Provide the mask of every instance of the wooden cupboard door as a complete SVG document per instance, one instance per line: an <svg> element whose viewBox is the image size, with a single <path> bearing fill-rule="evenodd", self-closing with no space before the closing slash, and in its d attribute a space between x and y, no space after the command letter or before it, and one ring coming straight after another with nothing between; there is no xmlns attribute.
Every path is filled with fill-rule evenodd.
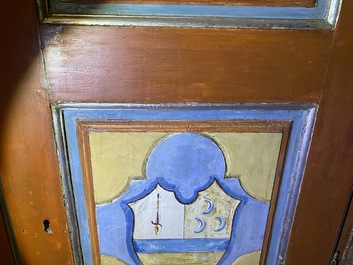
<svg viewBox="0 0 353 265"><path fill-rule="evenodd" d="M100 263L105 238L91 235L102 233L99 227L108 217L101 218L94 179L90 172L91 162L84 157L92 156L91 143L101 133L141 133L135 138L123 138L120 134L119 139L147 138L146 131L154 139L175 133L187 133L181 138L187 142L197 134L196 141L223 153L228 160L232 149L228 153L223 149L234 143L227 138L251 133L281 135L276 161L286 169L293 162L301 166L292 168L288 177L275 165L275 178L265 216L264 227L257 236L265 238L260 243L260 262L270 264L327 264L335 251L335 244L352 181L353 166L349 161L353 151L351 134L352 116L352 40L350 36L352 3L347 0L343 0L337 26L331 12L327 20L320 12L323 1L296 1L295 14L286 20L275 10L271 20L253 20L249 23L232 14L226 19L217 17L227 9L217 7L210 16L200 15L202 19L195 18L196 10L190 11L191 17L183 14L185 10L156 8L166 17L147 17L137 13L136 8L119 4L119 14L101 18L102 14L79 13L97 10L98 1L92 1L84 7L80 1L55 1L50 2L53 9L39 16L45 20L38 24L35 3L30 1L23 5L18 1L8 2L3 14L6 39L2 53L6 67L1 73L3 78L1 125L1 175L5 198L19 259L25 264L49 264ZM242 200L239 205L234 201L234 220L241 225L242 211L250 197L239 197L234 180L226 180L223 175L212 178L228 196ZM167 197L172 190L186 206L192 203L192 199L165 182L170 178L159 179L159 195ZM126 203L125 207L137 207L141 198L154 193L152 179L156 171L151 171L150 184L140 184L140 197ZM221 257L223 264L232 264L234 260L226 259L236 253L234 244L238 232L234 230L230 242L225 243L226 253ZM144 260L140 255L137 260L125 258L131 252L119 249L126 264L138 264ZM125 239L131 246L131 226L125 212L122 216L130 234ZM285 1L276 1L270 8L294 8ZM190 232L194 237L204 229L201 219L193 219L200 226ZM74 13L61 16L53 11L64 12L67 6L75 6ZM207 186L189 193L201 193L201 201L212 205L202 192ZM75 177L76 166L85 173L80 179ZM167 152L174 137L166 137ZM18 18L10 24L12 13L18 13ZM218 229L223 225L222 218L217 215ZM313 15L302 20L299 12ZM227 195L212 191L220 197L227 201ZM162 147L150 144L146 148L154 146L157 154ZM230 168L220 162L217 167ZM135 178L131 185L142 182ZM254 7L263 5L261 1L257 1ZM144 13L148 6L139 6ZM144 187L151 193L143 194ZM207 11L204 5L199 10ZM157 227L159 222L152 219ZM150 164L142 159L142 164Z"/></svg>

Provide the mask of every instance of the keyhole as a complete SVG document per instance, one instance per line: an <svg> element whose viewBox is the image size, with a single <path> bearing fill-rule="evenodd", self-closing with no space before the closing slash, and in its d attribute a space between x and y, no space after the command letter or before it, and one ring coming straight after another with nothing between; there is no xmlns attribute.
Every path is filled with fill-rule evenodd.
<svg viewBox="0 0 353 265"><path fill-rule="evenodd" d="M45 219L43 222L44 228L44 232L46 232L48 234L52 234L52 231L50 227L50 223L49 220Z"/></svg>

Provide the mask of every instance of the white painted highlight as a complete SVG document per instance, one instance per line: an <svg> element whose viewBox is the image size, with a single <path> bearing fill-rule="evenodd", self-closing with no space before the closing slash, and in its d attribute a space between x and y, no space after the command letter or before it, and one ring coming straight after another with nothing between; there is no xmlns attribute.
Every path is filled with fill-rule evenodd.
<svg viewBox="0 0 353 265"><path fill-rule="evenodd" d="M161 186L157 185L156 189L148 195L140 200L130 204L130 206L134 212L134 230L133 235L134 239L158 239L179 238L183 238L184 216L184 205L178 202L175 197L173 192L166 191ZM159 215L158 219L160 226L158 224L158 231L156 231L156 225L152 224L151 221L155 223L157 222L157 207L158 193L159 195L159 209L158 211Z"/></svg>

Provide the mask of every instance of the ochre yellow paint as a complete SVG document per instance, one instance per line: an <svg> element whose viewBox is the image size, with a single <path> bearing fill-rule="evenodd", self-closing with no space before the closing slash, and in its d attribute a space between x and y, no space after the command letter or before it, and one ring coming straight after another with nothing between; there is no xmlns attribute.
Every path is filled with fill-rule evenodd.
<svg viewBox="0 0 353 265"><path fill-rule="evenodd" d="M232 265L258 265L260 261L261 251L255 251L257 252L252 252L247 254L240 257L234 262L233 261Z"/></svg>
<svg viewBox="0 0 353 265"><path fill-rule="evenodd" d="M159 141L168 135L168 133L158 132L90 132L90 138L91 158L92 164L94 192L96 203L103 203L119 196L126 188L129 182L133 178L140 178L144 177L145 164L149 154ZM260 200L266 201L270 201L272 192L282 135L278 133L207 133L221 148L226 158L227 168L226 177L239 177L243 188L252 196Z"/></svg>
<svg viewBox="0 0 353 265"><path fill-rule="evenodd" d="M101 265L128 265L128 264L116 258L111 256L101 255Z"/></svg>
<svg viewBox="0 0 353 265"><path fill-rule="evenodd" d="M106 202L120 195L126 188L129 182L133 178L140 178L144 177L144 166L150 152L159 140L169 134L156 132L91 132L89 135L91 154L93 182L95 200L97 204Z"/></svg>
<svg viewBox="0 0 353 265"><path fill-rule="evenodd" d="M199 265L208 264L213 265L218 263L222 257L224 253L218 252L213 253L170 253L148 254L139 254L140 261L145 265L156 265L160 264L177 265L184 264L195 265ZM260 261L261 250L256 252L252 252L248 254L242 256L237 259L232 265L258 265ZM101 257L101 265L126 265L128 264L114 257L103 255Z"/></svg>
<svg viewBox="0 0 353 265"><path fill-rule="evenodd" d="M274 181L282 137L282 133L214 133L209 135L219 144L226 158L227 168L226 177L239 177L243 187L249 194L257 199L265 201L270 201L272 193Z"/></svg>
<svg viewBox="0 0 353 265"><path fill-rule="evenodd" d="M164 265L168 264L169 265L214 265L218 263L222 257L224 253L222 252L217 252L209 253L206 252L202 253L169 253L147 254L138 254L139 259L141 260L142 264L147 265Z"/></svg>

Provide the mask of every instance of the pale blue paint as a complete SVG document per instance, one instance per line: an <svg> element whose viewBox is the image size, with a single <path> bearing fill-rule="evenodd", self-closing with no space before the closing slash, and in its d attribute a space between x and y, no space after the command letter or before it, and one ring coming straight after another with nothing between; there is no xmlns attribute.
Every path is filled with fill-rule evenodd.
<svg viewBox="0 0 353 265"><path fill-rule="evenodd" d="M199 225L200 225L198 229L193 232L196 233L197 233L197 234L202 232L203 231L205 227L205 223L204 220L198 217L195 217L195 220L199 221Z"/></svg>
<svg viewBox="0 0 353 265"><path fill-rule="evenodd" d="M82 254L84 260L84 264L91 265L92 263L92 255L90 243L90 235L88 231L84 231L80 228L88 229L88 221L87 214L86 205L82 205L82 202L85 201L85 196L83 188L82 173L82 169L80 165L80 158L77 139L73 141L73 138L76 138L76 126L71 126L76 123L76 118L72 116L69 120L64 116L64 127L67 133L71 137L66 139L66 143L67 153L69 161L69 169L71 176L71 183L73 190L75 205L73 206L76 211L80 229L79 230Z"/></svg>
<svg viewBox="0 0 353 265"><path fill-rule="evenodd" d="M70 14L116 15L127 16L141 16L192 17L213 17L246 18L251 18L255 19L259 18L306 19L312 19L321 17L327 6L326 0L318 0L318 6L313 8L295 7L280 7L258 6L232 6L212 5L168 4L123 4L119 3L89 4L81 4L63 3L59 0L50 0L53 2L52 13L60 13L64 11Z"/></svg>
<svg viewBox="0 0 353 265"><path fill-rule="evenodd" d="M221 216L216 216L218 217L214 217L219 220L220 224L218 228L213 231L218 232L222 231L225 227L226 227L227 223L225 218Z"/></svg>
<svg viewBox="0 0 353 265"><path fill-rule="evenodd" d="M128 190L119 198L111 203L97 206L97 219L101 254L118 257L129 264L140 264L136 255L133 243L133 227L134 217L131 208L127 207L128 204L144 197L154 190L157 184L162 186L169 185L160 178L153 180L147 178L146 180L137 180L132 182ZM260 250L262 245L269 207L268 203L258 201L247 194L242 188L238 180L229 178L219 182L219 186L225 189L226 192L233 197L237 198L242 201L237 208L234 217L230 242L227 253L219 264L226 264L247 253ZM173 190L171 186L168 189Z"/></svg>
<svg viewBox="0 0 353 265"><path fill-rule="evenodd" d="M76 126L76 119L113 120L267 120L285 120L292 121L292 127L289 139L283 174L274 221L267 262L270 265L279 263L285 254L303 172L310 141L316 110L314 105L251 104L235 105L209 105L205 104L185 105L153 105L109 104L61 104L59 108L63 116L67 145L69 163L81 244L85 264L92 264L92 254L90 248L90 238L82 177L82 170L80 164ZM110 204L97 207L97 218L99 222L99 239L101 247L101 253L109 255L113 253L124 256L123 260L129 264L140 264L137 256L132 254L134 247L132 241L132 226L133 214L127 203L134 201L151 192L159 182L168 189L168 185L161 178L150 179L133 181L125 194L118 200L114 201ZM217 178L219 184L228 194L242 200L236 211L236 217L233 223L233 232L229 247L220 264L228 264L240 256L249 252L249 247L240 242L247 242L259 234L263 233L267 217L264 213L268 211L268 204L262 204L248 196L242 189L237 179L227 179ZM127 237L122 237L112 231L117 231ZM250 221L248 216L254 216ZM245 229L248 227L254 227L254 229ZM254 251L262 247L257 246ZM126 253L131 253L127 258ZM113 214L107 216L108 212Z"/></svg>
<svg viewBox="0 0 353 265"><path fill-rule="evenodd" d="M191 239L175 239L153 240L134 240L134 246L137 253L164 253L166 252L171 253L194 252L222 252L226 250L228 246L229 242L229 238L221 238L217 239L205 238L200 239L198 238Z"/></svg>
<svg viewBox="0 0 353 265"><path fill-rule="evenodd" d="M206 215L211 213L214 209L214 204L212 200L208 199L205 200L205 201L208 205L207 209L205 211L201 212Z"/></svg>
<svg viewBox="0 0 353 265"><path fill-rule="evenodd" d="M232 232L230 235L230 239L236 247L232 251L232 257L233 261L245 253L249 253L255 251L260 250L262 245L269 208L269 204L256 200L246 193L239 184L238 180L230 178L226 182L235 184L231 190L228 185L223 185L226 170L225 159L221 150L211 139L196 133L177 133L163 139L154 149L151 153L148 159L146 169L147 179L153 182L142 181L136 190L134 196L139 199L145 196L145 191L155 187L155 183L168 190L173 191L178 201L184 204L192 204L197 198L198 193L207 189L216 181L221 188L229 195L236 199L240 200L240 205L234 214ZM99 206L101 213L97 218L99 235L105 228L100 225L100 219L111 219L116 214L105 209L106 205ZM127 259L126 255L134 251L132 248L129 253L118 253L108 252L109 255ZM130 220L121 215L122 223L132 223L138 220ZM209 240L205 239L203 252L208 252L211 250L207 246ZM116 243L110 241L109 245L100 244L101 249L109 248L110 245ZM195 218L201 222L200 230L195 232L198 233L202 231L204 223L200 218ZM132 230L127 232L125 241L131 239ZM197 246L191 247L189 251L194 252L195 248L200 249L201 243ZM111 233L120 233L119 229L110 230ZM174 243L192 242L190 241L169 241ZM228 264L222 259L219 264ZM187 246L180 246L186 252ZM129 204L133 201L127 200L125 204ZM196 241L201 242L205 238ZM137 252L144 250L140 248ZM172 251L169 248L165 251ZM168 241L162 241L158 244ZM176 250L179 247L174 246ZM256 225L253 224L255 219ZM125 198L123 194L121 198Z"/></svg>
<svg viewBox="0 0 353 265"><path fill-rule="evenodd" d="M180 133L178 134L173 134L159 143L151 153L148 159L146 169L146 174L149 179L161 179L163 186L175 192L177 200L184 204L191 203L195 201L199 192L208 188L215 179L219 180L224 178L226 169L225 159L221 150L212 140L195 133Z"/></svg>

